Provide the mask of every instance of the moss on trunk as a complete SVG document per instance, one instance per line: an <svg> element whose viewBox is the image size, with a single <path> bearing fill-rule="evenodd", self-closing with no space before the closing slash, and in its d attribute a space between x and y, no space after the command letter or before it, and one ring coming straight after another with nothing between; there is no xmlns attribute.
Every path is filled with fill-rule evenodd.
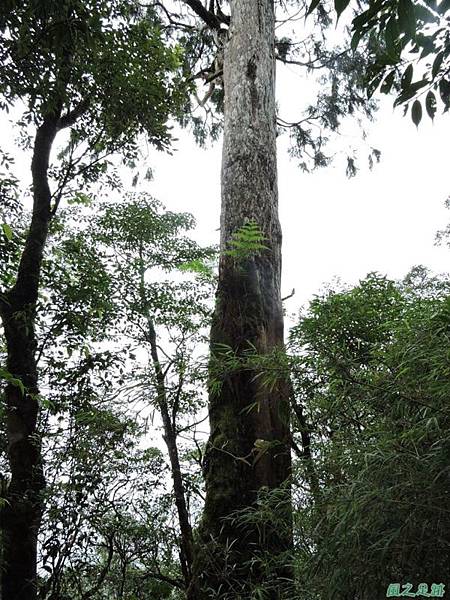
<svg viewBox="0 0 450 600"><path fill-rule="evenodd" d="M231 24L224 55L225 122L222 170L221 254L216 308L211 333L211 352L215 361L219 361L225 344L238 358L250 350L265 355L283 347L283 317L280 292L281 260L281 231L278 217L276 139L274 30L274 9L272 0L231 0ZM291 546L289 487L290 464L287 381L281 379L269 388L250 369L236 369L223 375L221 385L210 394L209 412L211 432L205 459L206 499L195 569L199 589L191 598L248 598L251 587L267 585L267 598L282 598L284 583L273 584L279 575L289 575L289 569L280 567L281 559ZM270 524L243 523L231 517L239 511L255 508L258 495L263 490L282 491L287 500L280 505L279 516L283 526L274 527ZM250 222L256 223L264 237L264 248L241 257L230 251L230 242L237 231ZM267 451L257 454L255 443L262 439L267 445ZM265 563L270 557L273 567L267 570Z"/></svg>

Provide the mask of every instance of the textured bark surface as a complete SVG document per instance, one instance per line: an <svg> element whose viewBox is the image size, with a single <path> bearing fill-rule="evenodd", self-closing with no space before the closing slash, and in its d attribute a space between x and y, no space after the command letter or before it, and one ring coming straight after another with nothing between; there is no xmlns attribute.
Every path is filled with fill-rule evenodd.
<svg viewBox="0 0 450 600"><path fill-rule="evenodd" d="M24 384L25 394L18 386L8 385L5 391L8 450L11 478L6 497L7 502L1 512L3 559L1 582L3 600L32 600L37 597L36 577L37 536L41 519L42 508L41 493L45 483L43 473L39 435L37 430L38 406L38 380L35 356L36 343L34 327L43 251L51 218L51 194L47 176L50 152L57 132L59 115L55 114L46 118L37 131L32 162L33 192L33 214L14 287L5 293L0 303L0 312L4 328L7 348L7 370Z"/></svg>
<svg viewBox="0 0 450 600"><path fill-rule="evenodd" d="M280 291L281 259L281 233L278 215L277 181L274 34L274 15L273 0L231 0L231 25L224 55L225 120L222 171L221 255L216 310L211 333L211 353L218 355L218 344L227 344L239 355L252 346L262 355L283 347L283 318ZM203 573L202 589L211 588L225 597L240 598L233 580L248 583L264 581L265 576L257 566L248 566L258 552L269 551L273 557L290 548L289 509L284 516L288 526L267 536L255 527L240 527L226 518L233 512L253 505L261 488L279 489L290 477L289 426L286 415L288 388L284 380L268 390L252 372L241 371L225 377L220 391L210 396L210 438L205 459L206 499L201 535L205 544L213 539L223 548L228 548L222 557L220 549L215 552L214 559L207 562L207 557L199 555L197 573ZM256 222L265 238L268 249L244 258L224 254L234 233L248 222ZM255 452L255 440L273 442L271 449L259 457ZM272 592L271 598L282 597L281 586L279 592ZM231 575L227 566L234 565ZM255 403L253 410L244 410Z"/></svg>

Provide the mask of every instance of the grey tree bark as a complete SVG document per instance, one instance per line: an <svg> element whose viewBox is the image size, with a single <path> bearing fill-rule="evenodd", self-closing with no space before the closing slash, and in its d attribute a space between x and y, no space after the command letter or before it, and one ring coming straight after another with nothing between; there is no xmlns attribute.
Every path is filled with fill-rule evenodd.
<svg viewBox="0 0 450 600"><path fill-rule="evenodd" d="M281 230L278 216L276 136L274 13L273 0L231 0L231 23L224 49L224 137L222 169L221 253L216 307L211 334L211 352L214 360L219 360L222 345L230 346L238 356L253 348L262 356L283 347L283 317L280 290L281 262ZM195 572L197 589L191 598L217 597L209 595L212 590L222 598L246 598L251 585L267 585L269 598L284 598L280 575L289 577L288 570L277 564L277 558L290 549L291 539L289 490L290 462L287 381L281 380L270 390L252 371L240 370L224 376L219 392L211 393L209 410L211 431L205 459L206 501L200 535L205 551L197 551ZM262 528L251 524L244 525L229 517L239 511L254 506L258 494L263 489L285 491L285 502L279 502L279 522L275 527L268 523ZM238 230L248 222L256 222L265 238L266 250L241 257L227 253L230 241ZM257 558L269 554L275 566L270 574ZM267 452L257 453L258 440L265 440Z"/></svg>

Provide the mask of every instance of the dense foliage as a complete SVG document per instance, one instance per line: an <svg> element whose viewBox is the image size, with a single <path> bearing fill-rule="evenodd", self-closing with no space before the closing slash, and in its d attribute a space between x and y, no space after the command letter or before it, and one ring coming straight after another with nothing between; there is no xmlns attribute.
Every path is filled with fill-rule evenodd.
<svg viewBox="0 0 450 600"><path fill-rule="evenodd" d="M167 119L180 97L180 86L175 73L181 58L180 49L167 47L155 14L148 12L145 20L140 16L138 3L118 1L73 2L34 1L18 2L3 2L0 11L0 55L2 63L0 82L1 108L7 108L19 98L26 102L25 120L38 124L43 115L62 110L83 120L71 135L82 139L87 136L92 146L96 143L106 145L123 135L122 143L131 143L138 132L146 131L154 141L164 145L168 140Z"/></svg>
<svg viewBox="0 0 450 600"><path fill-rule="evenodd" d="M305 511L299 513L299 524L307 536L299 541L299 549L306 560L301 566L306 577L312 580L320 598L344 597L367 598L384 595L389 583L395 581L419 583L446 580L450 551L448 526L450 429L448 403L448 343L450 327L448 280L432 278L423 268L417 268L400 285L372 274L354 289L330 291L314 300L291 333L291 341L299 353L294 359L293 378L297 398L302 404L311 438L315 486L311 485ZM303 468L300 473L311 482L311 474Z"/></svg>
<svg viewBox="0 0 450 600"><path fill-rule="evenodd" d="M152 199L135 197L124 205L106 205L98 214L96 227L88 230L79 216L75 234L67 229L80 209L72 209L59 220L47 258L40 338L47 341L40 349L42 374L58 372L44 385L42 423L45 437L48 489L40 552L42 598L55 594L99 598L121 593L123 598L142 597L168 598L183 587L178 557L179 532L172 498L167 492L169 474L159 436L150 441L148 426L158 412L155 377L150 366L143 323L149 311L161 329L167 373L170 407L183 440L182 463L193 520L201 507L201 448L205 440L194 431L204 400L197 390L206 383L204 358L192 351L208 316L197 300L209 298L209 254L178 234L193 223L188 215L163 214ZM298 454L294 465L295 553L285 559L293 563L300 583L295 598L371 597L374 590L381 596L391 581L442 582L450 556L448 524L450 429L448 403L449 284L445 278L433 278L422 268L416 268L399 284L374 274L354 288L331 289L312 301L290 333L288 364L279 355L263 362L254 354L244 366L229 357L220 367L229 371L239 368L258 369L269 385L273 370L289 367L293 383L293 444ZM139 244L147 246L145 265L152 269L178 269L175 281L145 278L146 312L131 289L139 290ZM235 519L275 523L282 499L262 495L258 510L236 515ZM110 230L113 214L118 225ZM258 451L265 452L262 439Z"/></svg>
<svg viewBox="0 0 450 600"><path fill-rule="evenodd" d="M147 326L150 318L158 335L158 345L165 351L161 361L166 381L166 399L176 436L203 443L201 434L196 433L197 416L205 401L198 389L207 374L196 346L205 341L204 327L210 311L212 249L201 249L182 233L195 225L191 215L164 212L156 201L144 196L98 206L94 218L87 207L73 205L56 219L44 263L43 285L39 302L38 336L41 341L38 351L42 392L40 426L48 482L40 543L40 597L45 598L58 594L91 597L106 593L137 597L169 597L172 587L183 587L177 557L178 534L171 494L167 491L170 475L162 451L164 443L159 431L161 412ZM201 491L198 457L191 444L179 446L185 470L187 497L194 515L198 513ZM2 459L2 472L8 470Z"/></svg>
<svg viewBox="0 0 450 600"><path fill-rule="evenodd" d="M440 106L446 113L450 106L450 88L449 65L450 50L449 37L450 6L448 0L368 0L352 3L348 0L335 0L335 6L338 19L347 8L354 8L352 23L352 48L354 52L362 41L367 41L369 66L365 78L365 86L370 98L378 89L383 93L396 93L395 105L404 105L405 114L409 107L412 120L418 126L425 111L432 120ZM321 6L321 0L313 0L309 8L309 14Z"/></svg>

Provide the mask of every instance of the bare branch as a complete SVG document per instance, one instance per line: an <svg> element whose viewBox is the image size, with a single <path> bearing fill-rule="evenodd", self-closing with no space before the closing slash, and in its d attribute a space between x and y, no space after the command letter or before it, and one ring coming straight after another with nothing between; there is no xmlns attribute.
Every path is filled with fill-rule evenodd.
<svg viewBox="0 0 450 600"><path fill-rule="evenodd" d="M183 0L183 2L189 6L210 28L219 31L221 28L221 24L223 21L217 16L205 8L202 3L198 0Z"/></svg>

